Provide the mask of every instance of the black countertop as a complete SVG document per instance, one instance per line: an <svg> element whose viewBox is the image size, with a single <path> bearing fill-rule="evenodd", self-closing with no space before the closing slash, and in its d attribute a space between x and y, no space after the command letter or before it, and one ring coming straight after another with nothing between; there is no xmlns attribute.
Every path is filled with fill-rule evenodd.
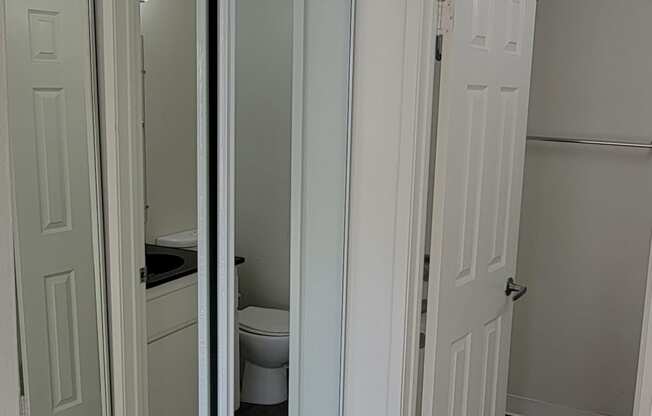
<svg viewBox="0 0 652 416"><path fill-rule="evenodd" d="M146 254L147 276L146 287L149 289L197 272L197 251L146 244L145 248ZM234 262L236 266L245 262L244 257L235 257Z"/></svg>

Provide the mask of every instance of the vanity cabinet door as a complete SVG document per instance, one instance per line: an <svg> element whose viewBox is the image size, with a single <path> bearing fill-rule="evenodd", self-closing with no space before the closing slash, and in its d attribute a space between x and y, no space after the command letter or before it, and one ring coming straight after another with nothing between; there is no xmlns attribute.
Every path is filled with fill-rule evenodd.
<svg viewBox="0 0 652 416"><path fill-rule="evenodd" d="M148 360L149 416L182 416L198 414L198 389L197 276L191 275L147 290Z"/></svg>
<svg viewBox="0 0 652 416"><path fill-rule="evenodd" d="M198 395L197 380L197 323L187 327L148 344L149 373L149 411L151 416L181 416L198 414L197 399Z"/></svg>

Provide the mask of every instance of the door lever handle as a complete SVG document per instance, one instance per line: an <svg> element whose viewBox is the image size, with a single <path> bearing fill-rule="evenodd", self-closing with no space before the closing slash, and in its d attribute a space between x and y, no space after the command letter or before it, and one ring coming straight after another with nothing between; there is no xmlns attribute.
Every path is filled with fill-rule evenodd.
<svg viewBox="0 0 652 416"><path fill-rule="evenodd" d="M507 281L507 284L505 292L506 296L510 296L512 293L516 293L512 299L514 302L517 301L524 296L527 292L527 286L516 283L514 279L510 277Z"/></svg>

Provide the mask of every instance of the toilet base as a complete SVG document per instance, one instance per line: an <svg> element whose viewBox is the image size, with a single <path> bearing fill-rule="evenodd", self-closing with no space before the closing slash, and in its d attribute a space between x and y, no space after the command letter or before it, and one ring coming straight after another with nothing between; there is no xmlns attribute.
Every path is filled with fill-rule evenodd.
<svg viewBox="0 0 652 416"><path fill-rule="evenodd" d="M245 361L244 371L242 379L242 388L240 398L242 402L261 405L273 405L285 402L288 398L288 388L287 367L275 368L266 368L258 366L250 362Z"/></svg>

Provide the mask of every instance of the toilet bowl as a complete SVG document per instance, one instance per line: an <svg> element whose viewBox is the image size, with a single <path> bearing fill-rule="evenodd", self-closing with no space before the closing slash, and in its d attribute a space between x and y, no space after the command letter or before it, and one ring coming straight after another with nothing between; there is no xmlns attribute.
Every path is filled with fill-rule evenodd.
<svg viewBox="0 0 652 416"><path fill-rule="evenodd" d="M287 366L289 358L289 311L251 306L238 312L241 356L244 360L244 367L240 398L243 402L262 405L272 405L281 403L287 400L288 395L287 378Z"/></svg>

